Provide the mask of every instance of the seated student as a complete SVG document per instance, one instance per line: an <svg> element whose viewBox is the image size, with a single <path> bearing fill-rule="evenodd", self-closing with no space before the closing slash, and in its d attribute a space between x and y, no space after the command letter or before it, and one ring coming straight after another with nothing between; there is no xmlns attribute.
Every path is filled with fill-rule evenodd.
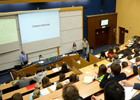
<svg viewBox="0 0 140 100"><path fill-rule="evenodd" d="M26 76L27 77L31 76L31 74L29 73L27 73Z"/></svg>
<svg viewBox="0 0 140 100"><path fill-rule="evenodd" d="M5 82L6 84L10 83L10 80L8 78Z"/></svg>
<svg viewBox="0 0 140 100"><path fill-rule="evenodd" d="M11 98L11 100L23 100L23 98L21 94L19 93L15 93Z"/></svg>
<svg viewBox="0 0 140 100"><path fill-rule="evenodd" d="M34 74L33 80L37 82L35 83L41 82L41 81L45 76L46 78L46 73L45 72L41 72L43 71L39 68L38 67L36 74L35 76Z"/></svg>
<svg viewBox="0 0 140 100"><path fill-rule="evenodd" d="M102 56L104 58L107 59L107 58L105 54L105 51L101 51L100 58L99 58L100 60Z"/></svg>
<svg viewBox="0 0 140 100"><path fill-rule="evenodd" d="M44 95L40 94L40 90L39 89L35 89L33 92L33 93L30 94L30 96L29 100L34 100L35 99L43 96Z"/></svg>
<svg viewBox="0 0 140 100"><path fill-rule="evenodd" d="M135 48L134 50L135 56L134 54L134 58L138 56L140 56L139 52L140 50L137 48Z"/></svg>
<svg viewBox="0 0 140 100"><path fill-rule="evenodd" d="M127 49L123 51L123 55L122 58L124 58L125 57L133 54L130 48L127 48Z"/></svg>
<svg viewBox="0 0 140 100"><path fill-rule="evenodd" d="M16 82L13 86L14 87L19 86L19 88L22 88L30 85L30 83L32 80L33 79L25 78L24 76L24 72L20 72L19 74L19 78L20 80Z"/></svg>
<svg viewBox="0 0 140 100"><path fill-rule="evenodd" d="M137 47L137 40L138 36L134 36L134 42L132 46L129 48L133 49Z"/></svg>
<svg viewBox="0 0 140 100"><path fill-rule="evenodd" d="M101 77L101 76L106 74L107 68L104 64L101 64L99 67L98 75L97 78Z"/></svg>
<svg viewBox="0 0 140 100"><path fill-rule="evenodd" d="M78 90L74 85L68 84L69 85L65 85L63 88L62 92L62 96L64 100L83 100L83 98L79 95L79 91Z"/></svg>
<svg viewBox="0 0 140 100"><path fill-rule="evenodd" d="M64 87L63 86L61 83L58 83L56 87L56 90L58 90Z"/></svg>
<svg viewBox="0 0 140 100"><path fill-rule="evenodd" d="M72 52L75 53L76 53L77 47L75 42L74 41L72 48Z"/></svg>
<svg viewBox="0 0 140 100"><path fill-rule="evenodd" d="M48 77L44 77L42 80L42 87L39 89L42 89L52 85L52 84L49 79Z"/></svg>
<svg viewBox="0 0 140 100"><path fill-rule="evenodd" d="M122 50L121 52L119 46L115 46L114 48L115 50L115 54L121 54L122 52Z"/></svg>
<svg viewBox="0 0 140 100"><path fill-rule="evenodd" d="M52 70L52 69L56 67L54 66L56 65L52 64L51 65L46 67L46 70Z"/></svg>
<svg viewBox="0 0 140 100"><path fill-rule="evenodd" d="M117 54L114 54L113 58L113 62L120 63L121 63L120 59L119 59Z"/></svg>
<svg viewBox="0 0 140 100"><path fill-rule="evenodd" d="M114 55L110 55L109 57L109 61L112 62L113 62L113 58L112 60L113 56Z"/></svg>
<svg viewBox="0 0 140 100"><path fill-rule="evenodd" d="M69 72L68 67L67 69L67 65L68 64L64 63L62 65L62 69L61 67L60 73L65 73Z"/></svg>
<svg viewBox="0 0 140 100"><path fill-rule="evenodd" d="M76 75L72 73L69 78L70 82L70 83L74 83L77 82L77 76Z"/></svg>
<svg viewBox="0 0 140 100"><path fill-rule="evenodd" d="M133 64L132 63L131 68L133 68L133 72L135 76L136 75L138 74L138 70L140 66L140 62L138 61L140 61L140 57L137 57L135 61L135 64Z"/></svg>
<svg viewBox="0 0 140 100"><path fill-rule="evenodd" d="M140 90L140 83L135 83L129 82L126 80L122 80L121 83L123 86L129 86L134 88L132 89L136 89ZM140 94L137 95L133 98L130 100L139 100L140 98Z"/></svg>
<svg viewBox="0 0 140 100"><path fill-rule="evenodd" d="M110 55L114 55L114 52L112 47L109 48L107 59L108 58L110 57Z"/></svg>
<svg viewBox="0 0 140 100"><path fill-rule="evenodd" d="M107 72L104 77L100 83L100 87L103 88L105 87L103 86L107 85L105 84L112 80L117 81L117 82L122 80L127 79L126 74L124 73L119 73L121 72L121 68L120 64L119 64L115 62L113 63L112 63L110 67L107 71ZM115 77L108 78L108 77L110 74L111 72L114 76ZM111 70L110 71L110 69L111 69Z"/></svg>
<svg viewBox="0 0 140 100"><path fill-rule="evenodd" d="M64 73L60 73L59 76L59 81L55 83L58 84L60 82L64 81L65 79L65 74Z"/></svg>
<svg viewBox="0 0 140 100"><path fill-rule="evenodd" d="M104 100L125 100L125 93L124 89L118 82L114 81L112 81L108 82L105 86L104 91ZM92 95L91 100L100 100L98 97L94 96L93 97Z"/></svg>
<svg viewBox="0 0 140 100"><path fill-rule="evenodd" d="M122 68L129 66L127 65L129 64L125 61L123 62L122 63Z"/></svg>
<svg viewBox="0 0 140 100"><path fill-rule="evenodd" d="M128 55L127 59L130 60L132 59L132 56L130 55Z"/></svg>
<svg viewBox="0 0 140 100"><path fill-rule="evenodd" d="M137 45L138 43L137 48L140 49L140 36L137 43Z"/></svg>

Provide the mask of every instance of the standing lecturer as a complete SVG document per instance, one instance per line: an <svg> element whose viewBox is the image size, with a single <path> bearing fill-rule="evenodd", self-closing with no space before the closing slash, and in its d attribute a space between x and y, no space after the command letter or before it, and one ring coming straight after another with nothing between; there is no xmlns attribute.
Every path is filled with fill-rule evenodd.
<svg viewBox="0 0 140 100"><path fill-rule="evenodd" d="M86 56L87 47L89 47L89 44L87 40L86 39L85 37L83 43L82 41L82 45L84 52L84 56Z"/></svg>
<svg viewBox="0 0 140 100"><path fill-rule="evenodd" d="M22 66L27 64L27 59L26 55L24 51L21 51L20 59L21 63Z"/></svg>

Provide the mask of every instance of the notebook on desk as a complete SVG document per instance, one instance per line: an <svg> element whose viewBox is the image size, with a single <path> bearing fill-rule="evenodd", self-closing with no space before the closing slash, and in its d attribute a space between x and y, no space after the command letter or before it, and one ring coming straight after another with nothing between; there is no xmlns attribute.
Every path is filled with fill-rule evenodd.
<svg viewBox="0 0 140 100"><path fill-rule="evenodd" d="M84 76L83 83L86 84L87 84L93 81L93 76Z"/></svg>

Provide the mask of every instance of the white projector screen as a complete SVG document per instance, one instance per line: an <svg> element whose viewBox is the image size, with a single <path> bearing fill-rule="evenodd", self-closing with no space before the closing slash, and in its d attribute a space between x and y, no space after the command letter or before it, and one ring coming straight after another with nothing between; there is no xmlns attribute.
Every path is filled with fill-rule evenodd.
<svg viewBox="0 0 140 100"><path fill-rule="evenodd" d="M20 14L18 15L19 21L20 30L22 43L22 46L25 52L29 53L37 51L51 48L56 47L61 45L60 36L59 19L59 11L57 10L53 11L39 12L34 13L22 14Z"/></svg>
<svg viewBox="0 0 140 100"><path fill-rule="evenodd" d="M3 53L19 49L18 32L17 34L17 32L16 17L14 16L10 16L6 17L0 17L0 54Z"/></svg>

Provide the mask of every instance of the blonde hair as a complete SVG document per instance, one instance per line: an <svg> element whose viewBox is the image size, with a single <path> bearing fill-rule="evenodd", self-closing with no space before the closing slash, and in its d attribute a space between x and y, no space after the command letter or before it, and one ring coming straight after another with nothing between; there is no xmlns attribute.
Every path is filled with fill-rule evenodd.
<svg viewBox="0 0 140 100"><path fill-rule="evenodd" d="M112 61L113 55L110 55L109 58L110 61Z"/></svg>
<svg viewBox="0 0 140 100"><path fill-rule="evenodd" d="M33 94L32 98L34 99L38 98L40 94L40 90L39 89L35 89L33 92Z"/></svg>

